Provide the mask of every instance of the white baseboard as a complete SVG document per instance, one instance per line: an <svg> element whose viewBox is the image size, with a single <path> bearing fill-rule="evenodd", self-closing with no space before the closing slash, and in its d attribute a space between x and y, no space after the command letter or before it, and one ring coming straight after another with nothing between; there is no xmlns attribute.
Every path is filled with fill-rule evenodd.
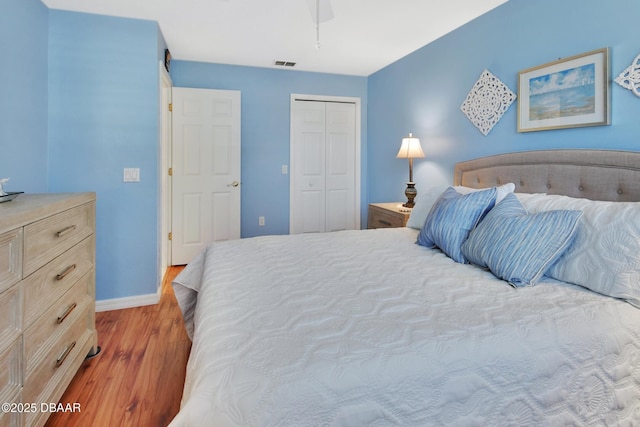
<svg viewBox="0 0 640 427"><path fill-rule="evenodd" d="M160 299L160 293L158 293L111 299L96 301L95 307L97 312L116 310L157 304Z"/></svg>

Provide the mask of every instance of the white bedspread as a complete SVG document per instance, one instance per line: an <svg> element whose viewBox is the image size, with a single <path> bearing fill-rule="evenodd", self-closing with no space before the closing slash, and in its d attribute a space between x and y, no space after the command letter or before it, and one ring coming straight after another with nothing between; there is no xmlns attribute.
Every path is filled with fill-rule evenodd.
<svg viewBox="0 0 640 427"><path fill-rule="evenodd" d="M213 244L178 276L173 285L188 322L194 317L193 341L181 410L170 426L408 426L453 425L476 426L640 425L640 310L626 303L560 282L550 280L535 287L515 289L475 266L456 264L438 251L415 246L416 230L401 228L245 239Z"/></svg>

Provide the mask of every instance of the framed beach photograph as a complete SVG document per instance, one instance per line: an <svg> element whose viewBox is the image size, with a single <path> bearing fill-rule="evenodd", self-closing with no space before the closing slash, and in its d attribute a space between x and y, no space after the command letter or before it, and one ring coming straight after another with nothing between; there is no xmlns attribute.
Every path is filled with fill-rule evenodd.
<svg viewBox="0 0 640 427"><path fill-rule="evenodd" d="M518 132L524 132L610 124L609 91L609 74L608 47L586 53L558 60L550 63L520 71L518 75Z"/></svg>

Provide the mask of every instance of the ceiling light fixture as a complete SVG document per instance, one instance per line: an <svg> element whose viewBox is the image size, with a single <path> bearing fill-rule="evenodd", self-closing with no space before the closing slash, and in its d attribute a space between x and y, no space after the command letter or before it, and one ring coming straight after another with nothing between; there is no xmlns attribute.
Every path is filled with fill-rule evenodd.
<svg viewBox="0 0 640 427"><path fill-rule="evenodd" d="M320 23L322 23L330 20L334 17L330 2L330 0L307 0L308 5L311 15L316 26L316 41L315 45L316 49L320 49Z"/></svg>
<svg viewBox="0 0 640 427"><path fill-rule="evenodd" d="M319 26L320 6L319 4L320 0L316 0L316 43L315 45L316 49L320 49L320 28Z"/></svg>

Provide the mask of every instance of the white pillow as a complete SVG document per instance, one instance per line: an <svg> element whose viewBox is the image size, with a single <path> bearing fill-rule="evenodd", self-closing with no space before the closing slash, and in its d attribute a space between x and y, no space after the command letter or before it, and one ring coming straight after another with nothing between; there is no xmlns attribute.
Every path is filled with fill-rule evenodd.
<svg viewBox="0 0 640 427"><path fill-rule="evenodd" d="M526 207L526 202L536 196L544 196L548 194L546 193L514 193L520 202Z"/></svg>
<svg viewBox="0 0 640 427"><path fill-rule="evenodd" d="M411 211L409 219L406 226L420 230L423 226L430 210L434 203L449 186L450 185L440 185L438 186L433 186L425 190L421 190L415 198L415 204Z"/></svg>
<svg viewBox="0 0 640 427"><path fill-rule="evenodd" d="M496 200L495 204L497 204L505 198L507 194L514 192L515 188L515 183L508 183L503 185L495 187L496 189ZM464 195L473 192L483 190L485 189L480 188L474 188L462 186L454 186L454 189L459 193Z"/></svg>
<svg viewBox="0 0 640 427"><path fill-rule="evenodd" d="M534 194L521 201L530 213L561 209L583 210L583 218L572 246L564 254L546 273L550 277L580 285L602 294L626 300L636 306L640 307L640 202L610 202L571 198L566 196Z"/></svg>
<svg viewBox="0 0 640 427"><path fill-rule="evenodd" d="M420 191L415 200L415 204L411 211L409 219L407 223L407 227L421 230L434 203L450 185L440 185L438 186L433 186L424 191ZM513 192L516 184L508 183L496 188L496 204L500 202L506 195ZM469 193L487 189L459 186L452 187L460 194L465 195Z"/></svg>

